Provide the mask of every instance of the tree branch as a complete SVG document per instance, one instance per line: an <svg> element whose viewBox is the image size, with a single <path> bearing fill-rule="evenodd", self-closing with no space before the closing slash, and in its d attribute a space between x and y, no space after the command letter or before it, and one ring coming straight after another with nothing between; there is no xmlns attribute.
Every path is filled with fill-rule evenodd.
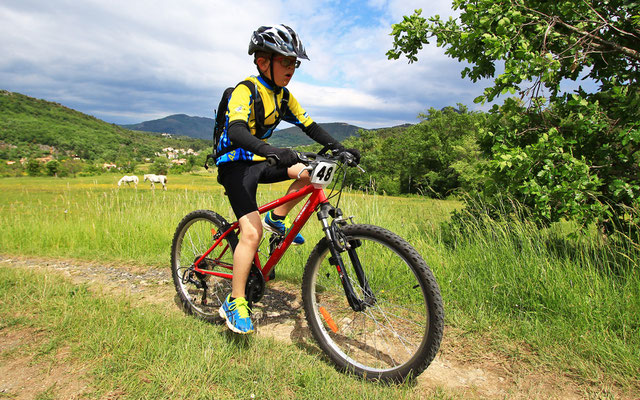
<svg viewBox="0 0 640 400"><path fill-rule="evenodd" d="M584 0L583 0L583 4L584 2L602 21L604 23L609 26L613 29L624 35L627 35L635 38L640 40L640 37L632 33L622 30L615 26L611 24L599 13L598 13L590 3Z"/></svg>
<svg viewBox="0 0 640 400"><path fill-rule="evenodd" d="M605 45L618 51L640 62L640 52L632 49L604 39L596 35L581 30L565 22L560 19L557 19L557 22L565 27L570 30L577 33L589 38L597 42L602 45Z"/></svg>
<svg viewBox="0 0 640 400"><path fill-rule="evenodd" d="M560 18L556 16L553 17L534 9L521 5L522 8L531 13L540 15L547 19L563 26L569 30L579 34L592 40L601 45L605 45L616 50L625 55L638 61L640 61L640 52L635 50L604 39L589 32L584 31L570 24L565 22ZM608 22L606 26L611 26Z"/></svg>

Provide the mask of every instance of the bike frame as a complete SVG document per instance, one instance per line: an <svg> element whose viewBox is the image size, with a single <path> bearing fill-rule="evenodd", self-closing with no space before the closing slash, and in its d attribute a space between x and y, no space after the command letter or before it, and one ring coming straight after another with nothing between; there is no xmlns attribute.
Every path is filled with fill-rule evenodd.
<svg viewBox="0 0 640 400"><path fill-rule="evenodd" d="M259 207L258 212L262 214L290 201L295 199L302 198L310 194L310 196L294 220L291 229L285 238L276 248L269 257L263 267L261 264L258 251L254 257L254 263L261 272L266 282L269 280L269 273L278 262L292 243L294 239L313 213L317 210L320 205L328 202L323 188L317 188L310 184L298 190ZM212 235L219 236L214 243L194 264L194 271L203 274L211 275L228 279L232 279L233 275L230 273L219 272L201 269L198 266L216 247L221 246L224 238L239 228L239 222L235 221L221 234L212 231ZM220 266L232 270L233 266L218 264ZM227 246L220 255L220 257L229 250Z"/></svg>

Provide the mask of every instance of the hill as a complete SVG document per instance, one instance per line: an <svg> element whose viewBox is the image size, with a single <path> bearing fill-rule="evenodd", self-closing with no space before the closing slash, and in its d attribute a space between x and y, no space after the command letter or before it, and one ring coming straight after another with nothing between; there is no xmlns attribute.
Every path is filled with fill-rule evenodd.
<svg viewBox="0 0 640 400"><path fill-rule="evenodd" d="M302 145L307 145L316 143L311 139L299 128L295 126L292 126L288 128L276 131L269 140L269 143L275 146L284 147L294 147ZM323 128L337 140L341 142L347 138L356 135L361 128L345 123L320 123L319 125Z"/></svg>
<svg viewBox="0 0 640 400"><path fill-rule="evenodd" d="M190 116L183 114L175 114L160 119L142 122L137 124L126 125L122 125L122 127L133 130L137 130L160 133L167 133L187 136L200 139L211 140L214 123L214 119L204 117ZM294 147L314 143L299 128L292 126L285 129L277 130L275 134L268 141L275 146L288 147ZM355 135L360 128L355 126L344 123L324 123L320 125L339 141L341 141L351 136ZM286 122L279 126L290 126Z"/></svg>
<svg viewBox="0 0 640 400"><path fill-rule="evenodd" d="M111 124L56 103L34 98L17 93L0 90L0 158L13 159L32 156L39 151L43 151L78 157L88 160L102 159L106 161L114 161L118 158L141 159L153 156L164 147L191 148L198 150L209 146L209 142L185 137L167 139L158 134L128 130L115 124Z"/></svg>
<svg viewBox="0 0 640 400"><path fill-rule="evenodd" d="M160 119L142 122L137 124L126 125L122 125L123 127L131 130L171 134L188 136L194 138L209 140L211 139L215 120L211 118L193 116L189 116L184 114L175 114Z"/></svg>

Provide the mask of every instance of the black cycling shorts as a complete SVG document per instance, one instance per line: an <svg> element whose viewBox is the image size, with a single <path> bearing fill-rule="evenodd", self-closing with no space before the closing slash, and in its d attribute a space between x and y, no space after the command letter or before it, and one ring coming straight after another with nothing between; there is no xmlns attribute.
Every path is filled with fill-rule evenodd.
<svg viewBox="0 0 640 400"><path fill-rule="evenodd" d="M258 210L257 200L256 199L257 187L259 183L273 183L285 181L290 179L287 172L288 167L274 166L269 166L266 162L244 161L234 161L220 164L218 167L218 182L223 185L233 210L238 219L247 214Z"/></svg>

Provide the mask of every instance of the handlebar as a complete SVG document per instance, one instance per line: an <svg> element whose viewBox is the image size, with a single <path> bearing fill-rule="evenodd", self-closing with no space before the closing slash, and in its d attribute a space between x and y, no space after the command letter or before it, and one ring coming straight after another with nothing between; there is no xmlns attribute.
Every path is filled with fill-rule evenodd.
<svg viewBox="0 0 640 400"><path fill-rule="evenodd" d="M298 152L298 157L301 163L308 165L315 161L324 161L339 162L345 165L358 168L362 173L366 171L356 163L355 158L352 154L346 151L344 151L335 155L326 153L325 154L321 154L309 152Z"/></svg>
<svg viewBox="0 0 640 400"><path fill-rule="evenodd" d="M307 166L308 166L315 161L324 161L339 162L345 165L355 167L364 173L366 171L355 162L355 157L351 153L344 151L336 155L330 154L328 153L322 154L310 152L298 152L296 151L299 161ZM266 156L266 161L269 166L275 166L279 160L275 156Z"/></svg>

